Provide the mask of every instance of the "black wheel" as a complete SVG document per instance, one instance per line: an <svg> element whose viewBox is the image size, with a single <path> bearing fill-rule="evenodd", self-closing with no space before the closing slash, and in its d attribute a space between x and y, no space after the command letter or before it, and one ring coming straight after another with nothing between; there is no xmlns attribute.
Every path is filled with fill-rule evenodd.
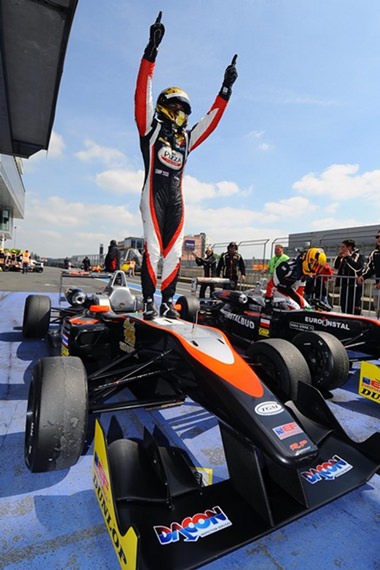
<svg viewBox="0 0 380 570"><path fill-rule="evenodd" d="M25 463L32 472L42 472L68 468L78 461L84 446L87 428L88 408L87 377L83 362L77 357L64 357L59 356L40 359L33 369L27 408L25 435Z"/></svg>
<svg viewBox="0 0 380 570"><path fill-rule="evenodd" d="M346 350L340 341L331 334L323 331L315 331L309 332L299 333L293 340L294 345L301 351L309 366L313 385L320 390L328 390L335 389L343 385L347 380L349 372L349 359Z"/></svg>
<svg viewBox="0 0 380 570"><path fill-rule="evenodd" d="M45 295L29 295L26 299L24 310L22 331L25 338L44 338L48 331L50 322L51 306L51 301L49 297Z"/></svg>
<svg viewBox="0 0 380 570"><path fill-rule="evenodd" d="M194 321L199 310L200 306L199 300L195 297L191 296L180 296L175 304L180 306L179 312L182 319L190 322Z"/></svg>
<svg viewBox="0 0 380 570"><path fill-rule="evenodd" d="M251 344L247 350L247 355L255 370L261 379L267 386L281 401L296 400L298 391L298 383L301 382L311 384L311 378L309 368L305 359L299 350L288 341L283 339L264 339Z"/></svg>

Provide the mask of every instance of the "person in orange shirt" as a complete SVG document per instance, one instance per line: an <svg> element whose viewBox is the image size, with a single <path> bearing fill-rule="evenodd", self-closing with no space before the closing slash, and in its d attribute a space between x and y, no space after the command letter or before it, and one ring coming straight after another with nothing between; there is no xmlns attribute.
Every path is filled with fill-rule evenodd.
<svg viewBox="0 0 380 570"><path fill-rule="evenodd" d="M28 273L29 269L30 259L30 254L28 250L25 250L22 255L22 272L23 274Z"/></svg>

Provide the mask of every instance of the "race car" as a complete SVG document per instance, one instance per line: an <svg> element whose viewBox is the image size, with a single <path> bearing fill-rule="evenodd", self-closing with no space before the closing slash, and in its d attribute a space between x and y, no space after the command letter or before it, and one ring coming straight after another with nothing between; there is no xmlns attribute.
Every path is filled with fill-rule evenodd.
<svg viewBox="0 0 380 570"><path fill-rule="evenodd" d="M294 343L308 360L313 369L312 374L318 388L334 389L334 382L330 380L335 376L337 385L344 380L345 372L340 373L340 381L331 368L332 359L336 364L342 361L338 368L342 368L344 358L340 345L344 346L348 354L350 362L380 359L380 322L373 318L334 312L323 303L317 300L305 309L293 308L294 301L279 293L274 296L272 314L266 314L264 297L262 288L260 283L256 288L243 291L234 291L226 289L218 289L213 295L213 299L198 299L193 296L180 298L177 303L182 307L181 316L192 321L196 317L198 321L221 328L235 345L245 347L248 355L252 352L257 341L270 338L282 338ZM322 344L330 345L324 349L334 354L334 358L323 356ZM197 278L197 282L213 282L213 278ZM314 352L315 359L307 358ZM332 337L338 338L339 344Z"/></svg>
<svg viewBox="0 0 380 570"><path fill-rule="evenodd" d="M142 441L121 437L111 440L96 420L93 468L94 489L121 568L161 568L177 570L197 567L261 536L331 501L368 481L380 466L380 434L376 433L362 442L353 441L336 419L321 394L312 384L308 365L298 349L285 339L267 339L265 353L271 351L273 363L270 369L250 363L235 351L225 334L216 328L179 319L158 318L146 322L138 302L116 272L104 293L67 308L59 321L52 322L48 303L39 295L28 296L24 310L23 329L28 338L52 333L61 340L61 355L40 358L33 368L27 407L25 434L25 461L32 473L68 468L75 464L89 444L90 418L108 412L115 414L137 408L154 408L183 403L188 396L215 415L218 420L230 478L205 487L185 449L159 442L154 432L146 430ZM73 302L76 297L71 290L67 295Z"/></svg>

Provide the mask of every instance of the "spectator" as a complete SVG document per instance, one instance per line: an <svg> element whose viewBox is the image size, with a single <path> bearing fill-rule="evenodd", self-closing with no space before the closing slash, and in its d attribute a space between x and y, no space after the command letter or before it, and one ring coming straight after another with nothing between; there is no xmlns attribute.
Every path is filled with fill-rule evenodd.
<svg viewBox="0 0 380 570"><path fill-rule="evenodd" d="M271 291L273 287L273 274L275 269L280 263L289 259L288 255L284 254L284 247L280 244L276 244L274 251L275 255L269 260L268 264L268 268L263 270L262 273L269 273L270 277L267 283L265 297L269 296Z"/></svg>
<svg viewBox="0 0 380 570"><path fill-rule="evenodd" d="M71 264L70 265L70 261L68 257L65 257L64 262L64 269L69 269Z"/></svg>
<svg viewBox="0 0 380 570"><path fill-rule="evenodd" d="M276 244L274 250L274 256L270 258L267 268L262 270L262 274L268 273L272 276L274 272L274 269L283 261L287 261L290 257L284 253L284 247L280 244Z"/></svg>
<svg viewBox="0 0 380 570"><path fill-rule="evenodd" d="M357 282L357 279L361 274L363 267L363 257L357 248L354 240L350 239L345 239L342 243L338 254L334 262L334 269L337 270L337 278L336 283L340 288L340 305L342 313L361 315L362 284Z"/></svg>
<svg viewBox="0 0 380 570"><path fill-rule="evenodd" d="M105 258L104 267L105 271L112 273L115 271L120 269L120 253L115 240L111 240L108 247L108 251Z"/></svg>
<svg viewBox="0 0 380 570"><path fill-rule="evenodd" d="M170 318L175 318L179 315L172 306L179 272L183 238L184 218L183 192L181 187L186 163L189 154L209 136L217 126L227 106L237 74L235 64L236 56L226 70L222 86L208 113L190 129L186 128L191 109L189 97L183 90L177 87L170 87L161 92L154 107L152 96L152 83L158 49L165 32L160 12L155 22L150 28L150 37L140 64L135 93L135 116L140 138L140 145L144 160L145 170L144 184L141 196L140 208L142 216L144 236L144 252L141 273L142 290L144 301L144 319L151 320L158 314L153 300L157 282L158 264L162 253L163 263L161 282L162 301L160 308L160 315ZM184 53L182 59L187 59Z"/></svg>
<svg viewBox="0 0 380 570"><path fill-rule="evenodd" d="M131 259L129 263L128 275L131 277L134 277L135 275L135 271L136 263L135 259Z"/></svg>
<svg viewBox="0 0 380 570"><path fill-rule="evenodd" d="M30 259L30 254L28 250L25 250L22 255L22 273L24 274L28 273L29 269Z"/></svg>
<svg viewBox="0 0 380 570"><path fill-rule="evenodd" d="M91 264L90 260L88 256L85 256L82 261L83 268L86 272L90 270Z"/></svg>
<svg viewBox="0 0 380 570"><path fill-rule="evenodd" d="M320 267L326 265L326 255L323 249L319 248L310 248L302 253L296 258L292 260L283 261L275 268L273 276L273 285L272 289L266 292L265 301L265 311L268 315L273 311L272 302L275 289L284 295L289 297L295 301L301 308L305 306L305 302L303 297L304 293L305 279L309 276L314 276Z"/></svg>
<svg viewBox="0 0 380 570"><path fill-rule="evenodd" d="M238 247L236 242L230 242L226 252L222 254L219 260L216 271L216 276L226 278L230 279L230 285L223 288L235 290L237 288L238 278L238 272L240 272L241 280L245 282L246 272L245 264L242 256L238 252Z"/></svg>
<svg viewBox="0 0 380 570"><path fill-rule="evenodd" d="M205 252L205 256L204 258L197 256L193 251L193 256L195 257L195 261L198 266L204 266L204 277L215 277L216 273L216 259L214 255L213 249L211 247L207 247ZM205 284L201 283L200 291L199 295L201 299L206 298L206 293L208 286L210 290L210 299L215 289L214 284Z"/></svg>
<svg viewBox="0 0 380 570"><path fill-rule="evenodd" d="M376 244L374 249L370 253L367 261L357 281L359 285L363 284L364 280L374 276L376 281L375 287L377 300L377 305L376 309L378 319L380 314L380 248L380 230L378 230L375 237L376 239Z"/></svg>

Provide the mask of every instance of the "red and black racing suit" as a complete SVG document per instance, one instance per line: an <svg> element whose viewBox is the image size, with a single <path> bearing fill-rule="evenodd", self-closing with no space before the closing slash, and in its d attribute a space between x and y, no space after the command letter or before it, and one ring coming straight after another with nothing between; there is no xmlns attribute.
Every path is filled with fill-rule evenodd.
<svg viewBox="0 0 380 570"><path fill-rule="evenodd" d="M142 265L142 286L144 299L153 298L157 282L157 269L161 253L163 257L163 265L161 283L161 291L164 302L170 300L175 292L181 257L184 227L184 203L182 189L182 182L185 164L189 153L207 138L217 126L227 106L228 98L218 95L208 113L190 130L181 130L168 121L162 121L156 117L152 96L152 82L155 64L143 57L139 69L135 94L135 116L140 137L140 143L145 169L145 175L140 204L144 236L144 253Z"/></svg>
<svg viewBox="0 0 380 570"><path fill-rule="evenodd" d="M288 296L301 306L302 308L305 304L303 295L305 283L305 276L302 270L302 263L303 257L299 256L295 259L281 262L274 270L273 277L273 286L271 290L266 292L266 298L272 299L275 288L284 295Z"/></svg>

